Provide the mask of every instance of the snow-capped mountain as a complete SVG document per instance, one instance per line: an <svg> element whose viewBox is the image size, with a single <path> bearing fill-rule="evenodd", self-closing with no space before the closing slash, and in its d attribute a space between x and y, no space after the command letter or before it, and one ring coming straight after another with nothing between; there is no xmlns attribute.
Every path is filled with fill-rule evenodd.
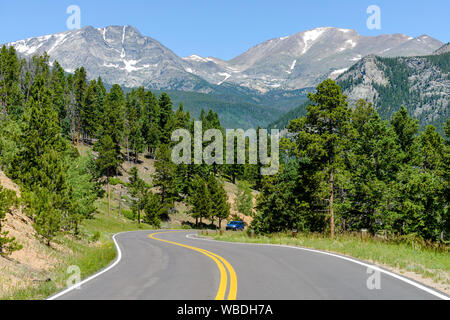
<svg viewBox="0 0 450 320"><path fill-rule="evenodd" d="M361 36L354 30L325 27L302 32L290 36L270 40L253 47L245 53L227 62L224 66L229 76L226 81L263 91L273 88L288 89L295 89L314 86L327 77L335 78L364 57L371 54L390 57L397 56L410 56L430 54L443 45L441 42L425 35L414 39L403 34L385 35L374 37Z"/></svg>
<svg viewBox="0 0 450 320"><path fill-rule="evenodd" d="M104 28L94 28L89 26L84 28L45 36L18 41L10 44L14 46L20 54L27 56L41 54L45 51L50 55L51 61L57 60L67 72L73 72L77 67L85 66L89 78L95 78L101 76L105 83L116 83L129 87L143 86L156 89L160 88L186 90L198 89L198 83L204 81L193 74L187 71L187 64L173 52L154 39L141 35L139 31L130 26L112 26Z"/></svg>
<svg viewBox="0 0 450 320"><path fill-rule="evenodd" d="M441 42L428 36L413 38L401 34L385 35L374 37L361 36L354 30L325 27L302 32L286 37L269 40L254 47L230 61L226 61L212 57L201 57L197 55L181 58L157 41L142 34L132 26L112 26L104 28L89 27L10 43L21 55L28 56L47 52L53 60L57 60L69 73L81 66L85 67L90 78L101 76L106 83L116 83L129 87L143 86L154 89L167 89L202 92L206 93L226 83L245 87L266 93L272 89L283 90L297 89L314 86L327 77L336 78L365 56L372 54L383 56L410 56L430 54L442 46Z"/></svg>

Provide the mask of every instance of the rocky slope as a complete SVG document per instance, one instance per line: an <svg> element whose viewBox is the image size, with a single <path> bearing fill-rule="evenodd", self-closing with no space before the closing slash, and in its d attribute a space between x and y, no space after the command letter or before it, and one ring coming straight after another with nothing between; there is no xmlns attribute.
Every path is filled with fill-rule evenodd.
<svg viewBox="0 0 450 320"><path fill-rule="evenodd" d="M441 54L418 57L408 57L386 58L371 56L366 57L356 64L352 68L337 79L348 99L350 104L354 105L357 100L362 99L372 102L382 117L389 120L393 113L403 105L410 111L411 115L419 120L422 126L431 124L441 129L442 125L449 116L450 86L450 52Z"/></svg>
<svg viewBox="0 0 450 320"><path fill-rule="evenodd" d="M7 213L4 221L2 231L7 231L11 237L15 237L18 243L24 247L21 250L13 252L9 257L0 257L0 299L7 297L16 290L30 286L40 282L44 282L48 279L47 274L50 269L58 262L51 250L37 240L35 231L32 225L33 221L24 213L22 207L16 208L12 207ZM0 170L0 185L6 189L15 191L17 196L21 196L19 187L12 181Z"/></svg>
<svg viewBox="0 0 450 320"><path fill-rule="evenodd" d="M442 52L427 56L386 58L370 55L358 62L336 79L348 99L350 106L354 106L359 99L363 99L372 103L383 119L391 119L392 115L403 105L409 110L411 115L418 119L422 128L430 124L435 126L442 134L444 121L449 117L450 85L450 53L447 45L438 50ZM306 115L307 102L291 110L272 123L270 127L283 128L293 119Z"/></svg>

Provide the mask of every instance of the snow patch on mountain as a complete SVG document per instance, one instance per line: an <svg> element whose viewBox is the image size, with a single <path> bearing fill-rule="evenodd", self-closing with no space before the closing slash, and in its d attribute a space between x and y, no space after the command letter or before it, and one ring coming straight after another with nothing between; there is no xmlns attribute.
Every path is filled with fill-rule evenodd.
<svg viewBox="0 0 450 320"><path fill-rule="evenodd" d="M225 79L224 79L217 84L217 85L221 85L222 84L231 77L231 75L227 73L217 73L220 75L225 77Z"/></svg>
<svg viewBox="0 0 450 320"><path fill-rule="evenodd" d="M335 70L332 72L331 72L329 76L331 80L332 79L335 80L338 76L342 74L350 68L343 68L341 69Z"/></svg>
<svg viewBox="0 0 450 320"><path fill-rule="evenodd" d="M318 29L313 29L305 32L303 36L304 47L303 50L302 54L304 54L310 49L311 43L317 40L328 28L316 28Z"/></svg>

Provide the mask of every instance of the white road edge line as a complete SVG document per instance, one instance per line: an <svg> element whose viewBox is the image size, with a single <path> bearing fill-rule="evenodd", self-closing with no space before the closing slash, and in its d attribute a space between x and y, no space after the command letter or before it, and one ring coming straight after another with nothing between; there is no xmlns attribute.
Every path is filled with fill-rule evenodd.
<svg viewBox="0 0 450 320"><path fill-rule="evenodd" d="M117 252L117 256L115 261L110 265L104 269L100 271L80 282L46 299L50 301L54 300L63 295L73 290L94 279L115 267L122 259L122 253L116 239L116 236L127 233L136 232L148 232L171 231L179 231L176 229L169 229L167 230L163 229L158 230L144 230L140 231L138 230L121 232L113 235L112 238L116 248Z"/></svg>
<svg viewBox="0 0 450 320"><path fill-rule="evenodd" d="M132 232L134 231L126 231L128 232L124 232L118 233L113 235L112 238L116 247L117 252L117 256L114 262L110 265L104 269L93 275L74 285L46 299L47 300L54 300L71 291L80 287L84 284L90 281L115 267L121 260L122 256L122 253L116 239L116 236L125 233Z"/></svg>
<svg viewBox="0 0 450 320"><path fill-rule="evenodd" d="M187 234L186 237L187 238L195 240L212 241L213 242L246 245L269 246L282 247L317 253L323 254L338 258L345 260L367 267L385 274L407 283L415 287L439 298L443 300L450 300L450 297L433 290L427 287L409 279L392 272L383 269L377 266L368 264L360 261L343 256L323 251L312 249L300 247L285 245L254 243L231 242L227 241L223 241L208 239L197 237L192 237L198 234Z"/></svg>

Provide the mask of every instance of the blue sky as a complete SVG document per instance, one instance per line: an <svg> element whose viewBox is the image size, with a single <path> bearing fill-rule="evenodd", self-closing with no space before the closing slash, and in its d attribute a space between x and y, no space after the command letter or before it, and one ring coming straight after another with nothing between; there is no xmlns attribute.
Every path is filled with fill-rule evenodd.
<svg viewBox="0 0 450 320"><path fill-rule="evenodd" d="M244 52L254 45L269 39L288 35L316 27L327 26L354 29L364 35L376 35L384 33L403 33L413 37L426 34L445 42L450 42L450 20L448 16L450 9L450 0L440 0L415 1L407 0L312 0L308 1L298 0L220 0L130 0L124 1L106 0L42 0L38 1L14 0L0 0L0 43L5 43L26 38L59 32L67 30L66 23L68 16L66 10L69 5L78 5L81 10L81 26L102 27L112 25L133 25L145 35L153 37L181 56L195 54L229 59ZM378 5L381 10L381 30L369 30L366 26L368 15L366 11L369 5Z"/></svg>

